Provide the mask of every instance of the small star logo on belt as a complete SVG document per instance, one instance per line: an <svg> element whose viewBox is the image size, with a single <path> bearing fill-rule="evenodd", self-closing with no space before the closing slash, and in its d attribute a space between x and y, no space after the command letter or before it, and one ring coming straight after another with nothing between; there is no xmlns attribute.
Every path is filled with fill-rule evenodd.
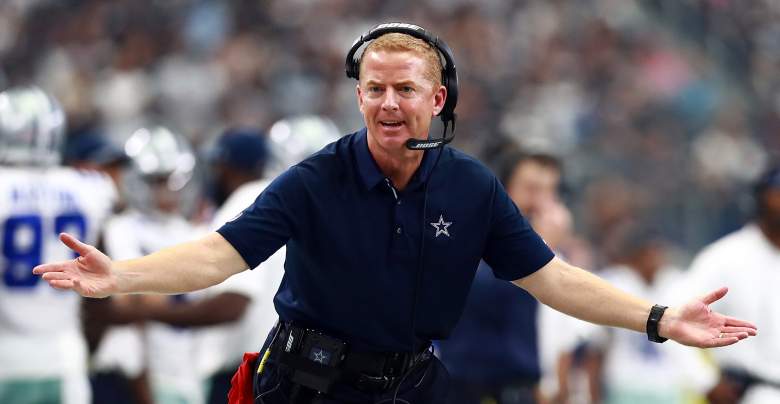
<svg viewBox="0 0 780 404"><path fill-rule="evenodd" d="M443 215L440 215L439 220L438 222L433 222L429 224L432 226L436 229L435 238L437 238L440 234L444 234L445 236L450 237L450 235L448 231L448 227L453 223L451 222L445 222L443 218Z"/></svg>
<svg viewBox="0 0 780 404"><path fill-rule="evenodd" d="M309 359L313 361L321 364L326 365L330 362L330 356L331 356L329 352L319 347L315 347L310 351Z"/></svg>

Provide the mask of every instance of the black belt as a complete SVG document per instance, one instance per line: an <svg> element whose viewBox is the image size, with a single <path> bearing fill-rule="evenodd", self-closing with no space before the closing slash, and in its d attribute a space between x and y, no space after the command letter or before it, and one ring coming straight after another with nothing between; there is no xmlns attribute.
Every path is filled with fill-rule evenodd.
<svg viewBox="0 0 780 404"><path fill-rule="evenodd" d="M433 356L427 345L423 350L416 353L407 352L399 353L354 352L347 357L344 363L345 372L345 379L350 381L358 390L376 392L386 391L396 386L405 374L419 365L425 363Z"/></svg>
<svg viewBox="0 0 780 404"><path fill-rule="evenodd" d="M365 392L379 392L386 391L396 386L407 372L430 359L432 354L428 346L418 352L378 352L350 350L345 342L316 330L294 326L288 323L279 325L284 328L272 345L272 354L276 355L281 365L287 367L291 373L290 377L293 382L324 393L328 392L334 383L343 382Z"/></svg>

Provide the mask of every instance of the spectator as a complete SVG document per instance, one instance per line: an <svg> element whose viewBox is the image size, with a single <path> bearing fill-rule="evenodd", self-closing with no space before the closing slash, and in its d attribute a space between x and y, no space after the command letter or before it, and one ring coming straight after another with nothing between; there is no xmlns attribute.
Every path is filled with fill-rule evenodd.
<svg viewBox="0 0 780 404"><path fill-rule="evenodd" d="M774 164L761 177L756 183L754 193L756 215L754 219L739 230L724 237L702 250L691 265L689 284L690 289L700 291L715 283L732 282L733 288L748 291L738 299L716 306L730 315L754 315L762 325L762 335L749 346L723 349L711 352L721 372L721 380L709 394L710 401L715 404L739 403L745 404L771 403L780 401L780 347L777 343L780 338L780 296L772 289L778 280L780 264L780 165Z"/></svg>

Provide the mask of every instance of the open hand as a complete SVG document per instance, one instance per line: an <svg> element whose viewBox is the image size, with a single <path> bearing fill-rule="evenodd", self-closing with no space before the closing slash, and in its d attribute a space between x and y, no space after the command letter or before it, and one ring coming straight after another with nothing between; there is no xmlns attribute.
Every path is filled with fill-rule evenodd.
<svg viewBox="0 0 780 404"><path fill-rule="evenodd" d="M86 297L104 297L118 292L116 277L111 271L112 263L111 259L93 246L83 243L68 233L61 233L59 238L69 248L79 254L78 258L71 260L40 265L33 268L33 273L39 275L54 288L61 289L71 289Z"/></svg>
<svg viewBox="0 0 780 404"><path fill-rule="evenodd" d="M700 298L694 300L678 308L667 311L662 318L659 327L661 336L674 340L684 345L705 348L728 346L748 337L757 335L756 326L749 322L731 317L712 311L709 305L725 296L728 290L725 286Z"/></svg>

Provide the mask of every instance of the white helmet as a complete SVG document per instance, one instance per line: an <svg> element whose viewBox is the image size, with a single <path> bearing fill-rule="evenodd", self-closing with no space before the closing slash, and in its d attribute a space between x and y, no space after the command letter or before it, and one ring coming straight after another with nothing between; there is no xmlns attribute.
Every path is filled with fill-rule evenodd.
<svg viewBox="0 0 780 404"><path fill-rule="evenodd" d="M132 162L132 168L127 174L125 185L126 196L130 204L143 211L168 211L181 210L182 201L179 195L192 178L196 163L196 159L189 142L184 136L173 132L164 126L154 126L137 129L125 143L125 152L130 158Z"/></svg>
<svg viewBox="0 0 780 404"><path fill-rule="evenodd" d="M167 178L167 186L172 191L181 190L189 181L192 177L196 162L194 154L188 140L181 135L175 133L163 126L142 128L135 131L125 144L125 152L131 159L133 163L133 169L143 178Z"/></svg>
<svg viewBox="0 0 780 404"><path fill-rule="evenodd" d="M65 114L59 103L51 96L38 87L29 86L9 89L0 93L0 164L34 166L50 166L59 164L61 156L61 150L65 129Z"/></svg>
<svg viewBox="0 0 780 404"><path fill-rule="evenodd" d="M268 164L268 174L275 176L314 153L318 151L328 144L340 138L341 134L334 122L328 118L315 115L301 115L280 120L273 124L268 133L271 158Z"/></svg>

